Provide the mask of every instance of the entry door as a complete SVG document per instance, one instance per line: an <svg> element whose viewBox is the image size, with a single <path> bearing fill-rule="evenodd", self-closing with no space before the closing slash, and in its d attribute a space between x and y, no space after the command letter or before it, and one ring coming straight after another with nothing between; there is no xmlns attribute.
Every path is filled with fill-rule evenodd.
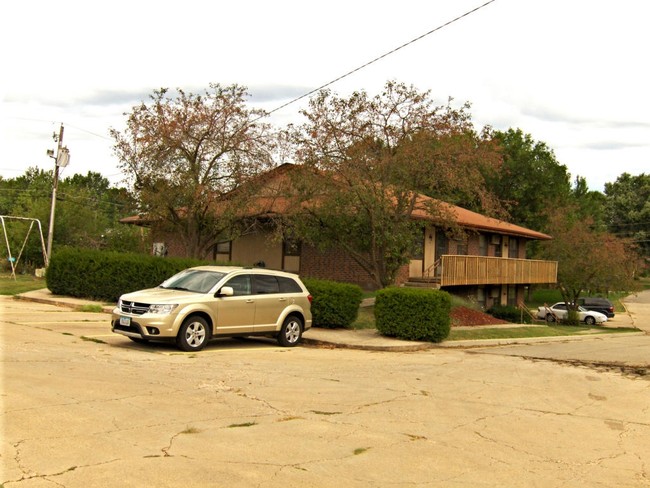
<svg viewBox="0 0 650 488"><path fill-rule="evenodd" d="M442 255L445 255L449 253L449 239L443 231L440 230L436 232L435 253L435 258L436 262L440 259ZM436 277L439 277L441 273L441 262L436 266L435 273Z"/></svg>

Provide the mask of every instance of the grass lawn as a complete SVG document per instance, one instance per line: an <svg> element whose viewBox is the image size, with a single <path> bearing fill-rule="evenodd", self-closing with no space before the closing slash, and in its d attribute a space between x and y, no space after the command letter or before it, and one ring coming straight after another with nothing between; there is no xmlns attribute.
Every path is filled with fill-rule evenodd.
<svg viewBox="0 0 650 488"><path fill-rule="evenodd" d="M32 275L25 275L17 274L15 281L10 273L2 273L0 276L0 295L13 295L23 293L29 291L46 288L47 286L44 278L37 278Z"/></svg>
<svg viewBox="0 0 650 488"><path fill-rule="evenodd" d="M537 326L505 328L456 329L452 329L446 341L465 340L495 339L524 338L564 336L587 335L609 333L637 332L637 329L629 328L610 328L582 326L575 326L541 325Z"/></svg>
<svg viewBox="0 0 650 488"><path fill-rule="evenodd" d="M522 338L565 336L587 335L609 333L637 332L637 329L629 328L607 328L599 326L590 327L585 325L576 326L556 325L544 325L520 327L486 328L481 327L462 329L452 328L446 341L467 340ZM361 307L357 320L352 324L351 329L375 329L374 307Z"/></svg>

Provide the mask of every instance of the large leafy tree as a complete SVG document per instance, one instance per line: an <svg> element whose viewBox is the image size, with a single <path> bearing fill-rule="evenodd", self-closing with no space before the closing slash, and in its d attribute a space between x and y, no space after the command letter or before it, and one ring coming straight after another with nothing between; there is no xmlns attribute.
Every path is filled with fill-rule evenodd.
<svg viewBox="0 0 650 488"><path fill-rule="evenodd" d="M303 163L303 171L293 185L300 190L302 199L308 203L302 219L294 220L294 230L300 238L326 248L331 247L343 248L382 287L393 283L399 268L407 262L421 225L413 220L415 210L427 210L443 226L453 226L452 218L443 207L418 198L417 191L445 200L472 202L491 212L499 207L484 186L483 174L486 166L496 166L501 161L487 133L477 133L473 128L467 105L457 109L448 104L435 106L428 92L420 92L413 87L389 81L380 95L372 97L362 90L345 99L327 91L322 91L310 100L308 109L302 112L308 122L290 129L291 137L297 148L297 160Z"/></svg>
<svg viewBox="0 0 650 488"><path fill-rule="evenodd" d="M243 184L271 164L272 139L269 125L259 120L265 112L247 108L245 104L247 93L246 88L236 85L224 86L213 84L202 94L191 94L179 89L174 96L166 89L155 90L149 102L134 107L128 115L126 129L122 132L112 129L111 134L115 141L114 150L136 193L141 206L140 211L164 230L174 233L185 246L187 256L204 258L219 237L231 233L247 195Z"/></svg>
<svg viewBox="0 0 650 488"><path fill-rule="evenodd" d="M592 221L581 218L578 207L572 206L566 208L554 209L548 213L548 228L554 239L542 243L542 254L545 259L558 261L558 285L566 302L575 304L583 292L633 291L637 286L635 278L638 271L639 257L631 241L619 238L609 233L593 228Z"/></svg>
<svg viewBox="0 0 650 488"><path fill-rule="evenodd" d="M605 206L606 198L604 194L598 191L589 190L587 182L584 177L576 176L570 195L572 200L576 207L576 212L580 219L593 222L594 227L601 230L606 230L605 211Z"/></svg>
<svg viewBox="0 0 650 488"><path fill-rule="evenodd" d="M650 260L650 174L642 174L635 176L623 172L614 183L606 183L605 188L606 201L605 206L606 217L609 230L616 235L628 237L635 241L646 260Z"/></svg>
<svg viewBox="0 0 650 488"><path fill-rule="evenodd" d="M512 222L532 229L545 230L547 225L546 208L563 207L571 198L571 182L567 167L558 162L553 151L543 142L534 140L530 134L526 134L520 129L511 129L504 132L498 131L494 133L495 140L499 143L503 156L503 164L498 171L490 174L487 178L490 190L496 194L508 210Z"/></svg>

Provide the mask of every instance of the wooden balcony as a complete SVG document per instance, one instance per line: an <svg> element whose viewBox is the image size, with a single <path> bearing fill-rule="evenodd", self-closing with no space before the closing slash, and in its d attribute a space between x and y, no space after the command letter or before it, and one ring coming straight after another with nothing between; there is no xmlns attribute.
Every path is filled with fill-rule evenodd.
<svg viewBox="0 0 650 488"><path fill-rule="evenodd" d="M495 284L549 284L557 282L557 262L551 261L503 258L480 256L458 255L442 255L440 265L436 272L436 276L440 281L440 286L482 285Z"/></svg>

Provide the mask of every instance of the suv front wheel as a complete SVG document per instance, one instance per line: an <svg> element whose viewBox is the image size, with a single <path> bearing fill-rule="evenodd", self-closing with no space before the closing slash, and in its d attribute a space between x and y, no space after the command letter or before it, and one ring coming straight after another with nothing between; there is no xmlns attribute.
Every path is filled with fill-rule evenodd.
<svg viewBox="0 0 650 488"><path fill-rule="evenodd" d="M206 320L199 316L191 316L186 318L179 330L176 340L178 347L184 351L199 351L204 348L208 340L208 324Z"/></svg>
<svg viewBox="0 0 650 488"><path fill-rule="evenodd" d="M292 347L297 345L300 341L302 335L303 325L302 321L298 316L291 315L285 319L279 333L277 338L280 345L284 347Z"/></svg>

